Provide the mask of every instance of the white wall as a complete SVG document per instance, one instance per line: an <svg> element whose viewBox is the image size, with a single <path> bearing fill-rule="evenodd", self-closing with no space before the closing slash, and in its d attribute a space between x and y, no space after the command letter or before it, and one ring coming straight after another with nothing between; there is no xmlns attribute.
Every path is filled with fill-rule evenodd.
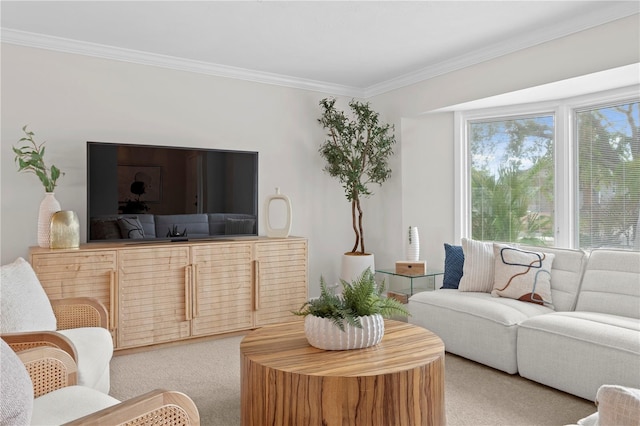
<svg viewBox="0 0 640 426"><path fill-rule="evenodd" d="M440 108L532 87L640 62L640 15L636 15L476 65L443 75L372 98L371 103L399 128L401 166L399 179L386 187L386 191L397 191L397 196L391 204L402 205L393 227L400 230L388 238L390 250L404 257L406 228L410 225L418 226L420 233L421 257L435 267L442 267L444 259L443 242L460 243L454 240L454 128L453 113L432 113ZM584 87L586 94L591 87Z"/></svg>
<svg viewBox="0 0 640 426"><path fill-rule="evenodd" d="M36 177L16 173L11 147L21 136L21 127L28 123L39 141L47 140L47 159L66 172L55 192L64 209L77 211L82 223L86 218L86 173L85 142L89 140L256 150L260 152L260 202L278 186L293 203L293 234L309 238L310 294L316 295L319 275L323 274L329 283L337 280L340 254L352 248L350 209L339 183L322 172L323 163L317 151L325 134L316 121L319 114L318 102L326 94L17 46L2 44L1 58L2 120L0 159L0 221L1 259L3 264L28 253L28 247L36 244L37 211L44 192ZM376 254L376 266L392 266L395 261L404 258L406 228L410 225L419 226L423 257L435 267L443 264L442 244L453 239L453 195L454 191L453 120L451 113L426 114L438 108L625 65L640 62L640 28L637 15L374 97L370 101L386 121L394 122L399 142L392 162L393 176L380 188L374 188L375 196L363 201L367 249Z"/></svg>
<svg viewBox="0 0 640 426"><path fill-rule="evenodd" d="M317 149L325 133L316 121L320 111L318 103L326 94L75 55L2 44L1 221L0 235L2 264L8 263L18 256L28 257L28 247L37 244L37 217L39 204L43 197L43 188L36 176L18 173L11 148L22 137L21 126L28 124L38 142L46 141L46 161L56 165L67 174L59 180L56 195L63 209L76 211L81 221L81 241L86 241L86 141L98 141L222 148L259 151L259 206L278 187L291 199L293 207L292 234L309 238L309 277L313 293L321 274L334 281L338 275L340 254L350 249L350 211L339 183L322 172L323 164ZM265 229L261 210L260 224L262 233Z"/></svg>

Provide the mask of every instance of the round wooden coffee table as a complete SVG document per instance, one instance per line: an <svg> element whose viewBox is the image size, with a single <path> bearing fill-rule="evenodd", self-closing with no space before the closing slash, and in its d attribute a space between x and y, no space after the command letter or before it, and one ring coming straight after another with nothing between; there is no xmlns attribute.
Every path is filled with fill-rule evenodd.
<svg viewBox="0 0 640 426"><path fill-rule="evenodd" d="M421 327L398 321L385 320L385 336L378 345L369 348L343 351L326 351L310 346L304 334L304 324L300 321L264 327L251 332L241 341L241 425L382 425L442 425L446 423L444 401L444 344L437 335Z"/></svg>

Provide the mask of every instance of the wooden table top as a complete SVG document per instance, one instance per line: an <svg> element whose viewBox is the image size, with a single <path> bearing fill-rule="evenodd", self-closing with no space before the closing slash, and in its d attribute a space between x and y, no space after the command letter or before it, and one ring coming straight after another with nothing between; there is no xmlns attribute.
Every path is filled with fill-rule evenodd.
<svg viewBox="0 0 640 426"><path fill-rule="evenodd" d="M426 365L444 356L444 344L437 335L421 327L407 323L393 320L385 320L385 333L381 342L377 345L368 348L339 351L322 350L309 345L304 333L304 323L299 321L262 327L248 334L242 341L240 347L241 354L259 365L281 371L293 373L319 376L354 377L382 375L404 371Z"/></svg>

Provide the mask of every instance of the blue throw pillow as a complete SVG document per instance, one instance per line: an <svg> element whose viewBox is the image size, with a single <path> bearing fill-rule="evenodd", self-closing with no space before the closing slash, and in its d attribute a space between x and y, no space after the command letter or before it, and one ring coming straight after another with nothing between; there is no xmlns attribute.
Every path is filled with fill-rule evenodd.
<svg viewBox="0 0 640 426"><path fill-rule="evenodd" d="M456 246L445 243L444 245L445 251L445 267L442 288L449 289L458 289L460 280L463 274L464 256L462 246Z"/></svg>

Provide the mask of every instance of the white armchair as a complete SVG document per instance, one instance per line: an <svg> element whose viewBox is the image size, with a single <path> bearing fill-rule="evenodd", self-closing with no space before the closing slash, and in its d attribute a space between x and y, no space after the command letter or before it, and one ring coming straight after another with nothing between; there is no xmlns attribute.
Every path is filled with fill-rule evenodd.
<svg viewBox="0 0 640 426"><path fill-rule="evenodd" d="M78 367L78 384L95 389L103 393L108 393L110 388L110 375L109 364L113 354L113 341L108 329L108 316L105 307L97 299L85 298L73 298L50 301L30 264L20 257L12 263L0 267L0 335L16 352L38 346L49 346L56 347L68 352Z"/></svg>
<svg viewBox="0 0 640 426"><path fill-rule="evenodd" d="M102 425L139 425L196 426L200 424L198 409L191 399L183 393L158 389L122 402L108 395L91 388L76 385L76 366L69 354L62 350L50 347L37 347L15 353L4 341L0 340L0 392L3 396L0 400L0 424L5 425Z"/></svg>

